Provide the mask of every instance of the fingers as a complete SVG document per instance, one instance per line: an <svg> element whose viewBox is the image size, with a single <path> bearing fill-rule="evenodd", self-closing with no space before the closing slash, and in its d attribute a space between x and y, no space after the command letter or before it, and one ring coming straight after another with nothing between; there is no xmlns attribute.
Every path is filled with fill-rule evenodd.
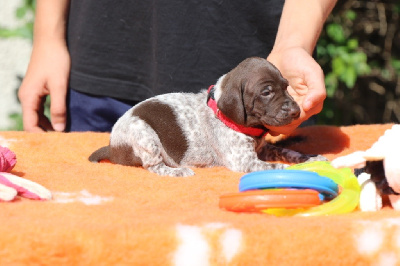
<svg viewBox="0 0 400 266"><path fill-rule="evenodd" d="M23 83L18 94L22 106L24 130L29 132L58 131L64 131L66 122L66 104L67 84L67 80L60 82L61 79L55 79L58 81L52 84L51 81L48 85L49 89L45 87L44 82L36 81L32 81L28 78ZM50 112L51 122L45 114L45 104L47 95L50 95L51 99L50 106Z"/></svg>
<svg viewBox="0 0 400 266"><path fill-rule="evenodd" d="M321 111L323 103L326 97L326 91L325 87L324 74L320 66L304 49L298 48L291 48L277 53L271 53L267 58L278 67L284 77L288 79L291 89L290 93L300 105L300 107L308 114L305 116L309 117Z"/></svg>
<svg viewBox="0 0 400 266"><path fill-rule="evenodd" d="M23 122L24 130L30 132L43 132L44 130L40 125L40 121L42 124L44 119L44 115L45 114L41 113L43 101L42 98L45 96L38 93L34 93L34 90L30 88L38 88L41 86L38 84L32 83L32 86L28 85L30 80L24 80L23 84L19 90L18 95L21 103L23 116Z"/></svg>
<svg viewBox="0 0 400 266"><path fill-rule="evenodd" d="M313 70L309 71L305 76L305 82L308 88L308 92L303 102L303 108L306 113L312 111L312 115L319 113L322 109L324 101L326 97L326 91L323 71L322 70L319 65L315 62L314 67L313 65Z"/></svg>
<svg viewBox="0 0 400 266"><path fill-rule="evenodd" d="M268 126L269 131L268 132L269 134L273 136L277 136L281 134L288 135L290 134L301 124L303 120L301 119L299 119L294 121L288 125L284 126Z"/></svg>
<svg viewBox="0 0 400 266"><path fill-rule="evenodd" d="M53 89L51 91L51 103L50 110L51 122L52 128L56 131L61 132L65 130L66 124L66 104L67 86L67 82L66 80L64 81L53 85Z"/></svg>
<svg viewBox="0 0 400 266"><path fill-rule="evenodd" d="M288 49L273 52L268 56L268 60L278 67L282 74L289 82L288 92L300 106L301 110L301 114L300 118L294 121L289 125L277 128L270 128L272 135L285 134L289 134L301 124L312 116L322 111L324 101L326 97L326 92L323 72L320 66L312 57L312 56L303 49L298 47L293 47Z"/></svg>
<svg viewBox="0 0 400 266"><path fill-rule="evenodd" d="M42 98L41 108L38 114L39 116L39 126L42 130L47 131L53 131L53 129L49 119L45 114L45 107L46 97Z"/></svg>

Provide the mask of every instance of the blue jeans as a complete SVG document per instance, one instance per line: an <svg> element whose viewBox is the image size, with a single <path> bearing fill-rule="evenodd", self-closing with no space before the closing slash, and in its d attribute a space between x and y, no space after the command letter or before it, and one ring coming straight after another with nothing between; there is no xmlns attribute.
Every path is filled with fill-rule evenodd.
<svg viewBox="0 0 400 266"><path fill-rule="evenodd" d="M113 98L107 97L89 95L84 93L78 92L70 88L67 100L67 121L66 130L67 132L76 131L87 131L110 132L113 126L120 116L121 116L128 110L138 102L133 102L117 100Z"/></svg>

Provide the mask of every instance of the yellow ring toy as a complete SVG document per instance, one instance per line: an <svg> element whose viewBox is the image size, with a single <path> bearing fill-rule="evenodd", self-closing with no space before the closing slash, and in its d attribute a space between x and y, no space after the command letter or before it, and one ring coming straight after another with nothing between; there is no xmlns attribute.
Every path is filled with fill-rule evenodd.
<svg viewBox="0 0 400 266"><path fill-rule="evenodd" d="M294 209L274 208L263 210L263 212L279 216L312 216L349 213L356 209L359 203L360 193L360 187L356 177L350 168L335 169L329 162L319 161L314 162L304 163L290 166L285 169L296 170L303 170L315 172L322 176L330 178L341 187L340 195L330 201L314 207L303 209Z"/></svg>

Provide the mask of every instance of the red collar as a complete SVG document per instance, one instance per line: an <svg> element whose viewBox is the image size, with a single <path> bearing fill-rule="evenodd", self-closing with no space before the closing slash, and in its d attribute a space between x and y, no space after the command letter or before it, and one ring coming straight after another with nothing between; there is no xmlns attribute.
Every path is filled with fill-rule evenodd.
<svg viewBox="0 0 400 266"><path fill-rule="evenodd" d="M225 125L234 130L241 133L251 136L260 137L264 137L268 132L268 130L266 129L257 128L253 127L247 127L236 123L227 117L221 112L220 111L217 106L217 103L214 98L214 85L211 85L208 90L207 103L207 104L214 112L217 118L222 121Z"/></svg>

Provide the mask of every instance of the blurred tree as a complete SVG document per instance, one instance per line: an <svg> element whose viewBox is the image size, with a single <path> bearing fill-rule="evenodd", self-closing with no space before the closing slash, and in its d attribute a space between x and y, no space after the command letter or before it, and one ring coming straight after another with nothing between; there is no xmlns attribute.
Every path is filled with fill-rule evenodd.
<svg viewBox="0 0 400 266"><path fill-rule="evenodd" d="M33 28L34 12L36 4L36 0L22 0L15 12L15 16L19 22L19 26L12 28L4 27L0 27L0 38L24 38L32 40L33 36ZM14 124L9 128L0 129L1 130L23 130L22 116L21 113L10 113L9 116L10 121ZM23 78L17 75L16 78L19 81L18 84L21 84ZM17 93L19 86L16 89L15 96L18 101Z"/></svg>
<svg viewBox="0 0 400 266"><path fill-rule="evenodd" d="M36 0L22 0L20 6L16 9L15 16L18 20L22 22L20 26L14 28L0 27L0 38L19 37L25 38L32 39L33 33L33 22L34 12L36 4Z"/></svg>
<svg viewBox="0 0 400 266"><path fill-rule="evenodd" d="M356 124L386 123L391 122L400 123L400 31L399 26L400 2L396 0L378 1L364 1L348 0L339 2L325 24L325 28L317 47L319 62L324 70L328 97L325 103L323 111L319 117L319 123L324 124L347 125Z"/></svg>

